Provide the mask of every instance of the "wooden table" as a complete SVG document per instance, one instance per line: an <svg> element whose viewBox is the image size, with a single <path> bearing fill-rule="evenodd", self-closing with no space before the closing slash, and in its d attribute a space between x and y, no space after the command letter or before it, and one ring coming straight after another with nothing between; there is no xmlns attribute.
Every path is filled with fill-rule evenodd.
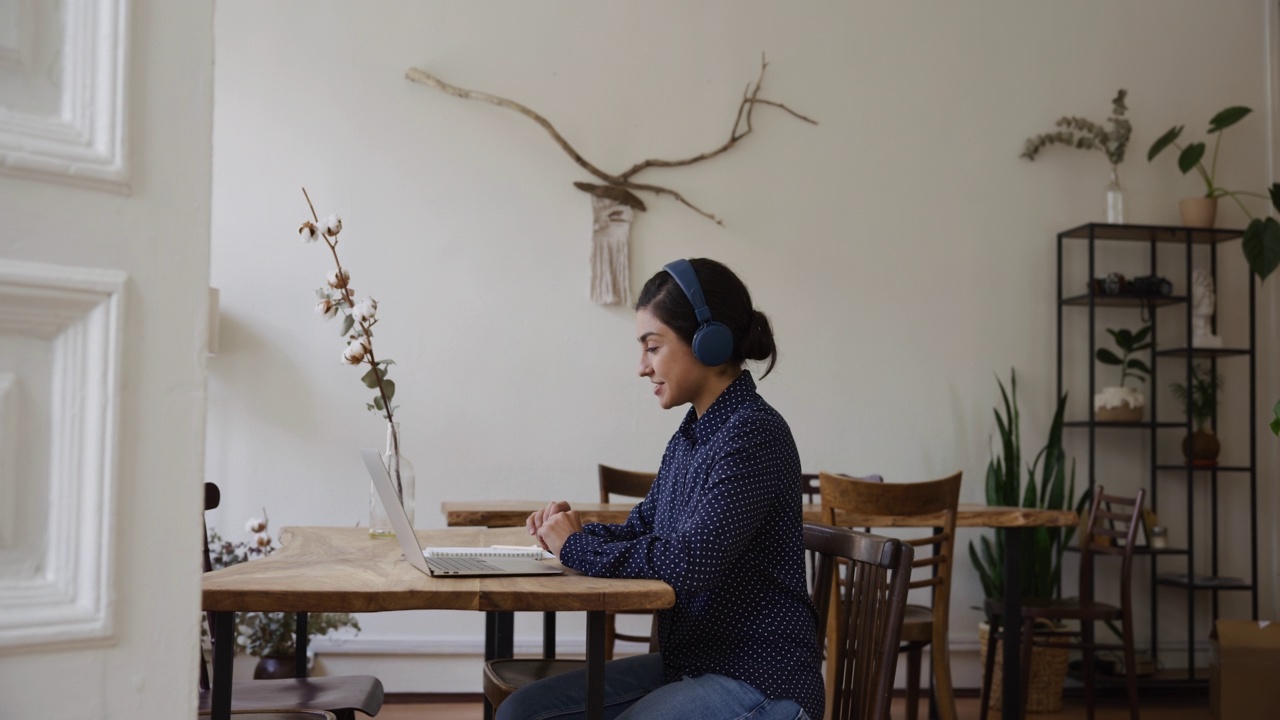
<svg viewBox="0 0 1280 720"><path fill-rule="evenodd" d="M590 578L568 569L564 575L519 577L432 578L405 563L396 539L371 539L366 528L285 527L281 534L282 548L267 557L202 575L202 608L215 613L215 644L212 715L217 720L230 718L234 617L236 611L357 612L427 609L486 611L486 659L511 656L510 613L514 611L587 611L587 679L588 717L603 717L604 618L607 611L663 609L674 605L674 591L662 581ZM523 529L455 528L416 532L422 546L487 546L493 544L530 544Z"/></svg>
<svg viewBox="0 0 1280 720"><path fill-rule="evenodd" d="M1021 665L1019 656L1021 641L1021 575L1023 537L1028 529L1036 527L1074 527L1080 520L1075 512L992 506L977 504L960 504L957 514L957 527L997 527L1004 533L1004 617L1013 620L1004 624L1002 715L1006 720L1019 718L1022 705ZM522 526L530 513L544 506L544 501L470 501L441 503L449 526L476 526L499 527ZM854 527L935 527L942 523L930 515L913 517L847 515L841 514L836 517L838 525ZM620 523L625 521L635 503L597 503L570 503L585 522ZM805 522L821 522L821 505L808 503L803 509Z"/></svg>

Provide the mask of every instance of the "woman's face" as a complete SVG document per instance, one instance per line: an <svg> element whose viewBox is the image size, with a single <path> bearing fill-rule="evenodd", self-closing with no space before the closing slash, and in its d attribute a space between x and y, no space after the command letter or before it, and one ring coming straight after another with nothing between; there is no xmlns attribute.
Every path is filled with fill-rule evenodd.
<svg viewBox="0 0 1280 720"><path fill-rule="evenodd" d="M702 402L714 378L714 369L702 364L694 355L691 346L684 341L669 327L657 319L647 307L637 310L637 337L642 349L638 375L649 379L654 386L653 390L662 408L668 409L693 402L701 415L711 401Z"/></svg>

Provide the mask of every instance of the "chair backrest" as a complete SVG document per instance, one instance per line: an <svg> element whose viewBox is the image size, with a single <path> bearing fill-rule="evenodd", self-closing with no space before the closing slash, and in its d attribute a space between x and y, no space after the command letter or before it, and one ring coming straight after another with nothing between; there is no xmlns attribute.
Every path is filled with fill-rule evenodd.
<svg viewBox="0 0 1280 720"><path fill-rule="evenodd" d="M204 510L207 511L218 507L220 503L220 491L216 484L207 481L204 485ZM213 569L209 549L209 540L206 523L202 512L203 548L203 572L209 572ZM202 653L200 669L199 688L204 691L210 690L210 683L208 670ZM214 617L212 612L206 611L206 627L211 643L213 638Z"/></svg>
<svg viewBox="0 0 1280 720"><path fill-rule="evenodd" d="M821 502L821 488L819 480L820 473L801 473L801 490L805 504L817 504ZM859 476L860 479L869 482L883 482L883 477L878 474L869 474L871 475ZM836 474L841 477L854 477L854 476L843 474Z"/></svg>
<svg viewBox="0 0 1280 720"><path fill-rule="evenodd" d="M927 545L932 547L932 555L917 555L912 567L927 567L933 569L929 577L914 577L910 585L911 589L933 587L932 603L935 639L944 638L947 631L955 540L955 526L962 474L958 473L943 479L918 483L877 483L820 472L823 523L834 525L846 525L850 523L846 518L851 513L864 516L912 518L913 522L927 521L934 530L933 534L904 541L916 548Z"/></svg>
<svg viewBox="0 0 1280 720"><path fill-rule="evenodd" d="M849 563L847 580L841 583L834 646L827 647L827 664L834 664L837 681L829 690L830 704L828 716L834 720L887 720L896 670L898 649L914 553L913 548L899 540L821 524L805 523L804 528L804 548L819 557L813 600L818 611L820 638L828 637L827 624L838 562L842 559Z"/></svg>
<svg viewBox="0 0 1280 720"><path fill-rule="evenodd" d="M642 499L646 496L656 477L655 473L640 472L624 470L601 464L598 467L600 494L600 503L609 503L611 495Z"/></svg>
<svg viewBox="0 0 1280 720"><path fill-rule="evenodd" d="M1132 557L1139 524L1142 520L1145 489L1139 489L1133 498L1106 494L1102 485L1094 487L1094 495L1087 524L1080 541L1081 553L1079 584L1079 595L1082 602L1091 603L1094 599L1094 554L1118 555L1122 557L1121 568L1121 583L1122 607L1130 607Z"/></svg>

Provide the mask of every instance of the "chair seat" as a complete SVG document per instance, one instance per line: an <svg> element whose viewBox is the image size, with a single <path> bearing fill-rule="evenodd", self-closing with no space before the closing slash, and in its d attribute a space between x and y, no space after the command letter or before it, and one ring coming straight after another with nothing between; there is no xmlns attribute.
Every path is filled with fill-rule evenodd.
<svg viewBox="0 0 1280 720"><path fill-rule="evenodd" d="M236 716L237 720L336 720L336 716L328 711L318 710L292 710L270 711L245 711L233 710L232 714ZM205 710L199 712L198 716L209 716L212 711Z"/></svg>
<svg viewBox="0 0 1280 720"><path fill-rule="evenodd" d="M284 708L303 710L358 710L369 716L375 716L383 706L384 690L381 681L375 676L346 676L238 681L232 685L232 711L277 710ZM201 690L199 698L199 712L207 712L211 706L211 691Z"/></svg>
<svg viewBox="0 0 1280 720"><path fill-rule="evenodd" d="M1120 619L1122 615L1121 608L1107 603L1095 602L1088 604L1082 604L1079 598L1073 598L1025 600L1022 609L1022 618L1093 620ZM1003 613L1003 601L988 599L985 604L986 613L994 617L1000 617Z"/></svg>
<svg viewBox="0 0 1280 720"><path fill-rule="evenodd" d="M931 641L933 632L933 612L931 608L917 605L906 605L904 619L899 642L907 642L926 643Z"/></svg>
<svg viewBox="0 0 1280 720"><path fill-rule="evenodd" d="M509 696L518 689L535 681L574 670L586 669L586 662L582 660L527 658L489 660L484 666L483 689L484 695L495 709Z"/></svg>

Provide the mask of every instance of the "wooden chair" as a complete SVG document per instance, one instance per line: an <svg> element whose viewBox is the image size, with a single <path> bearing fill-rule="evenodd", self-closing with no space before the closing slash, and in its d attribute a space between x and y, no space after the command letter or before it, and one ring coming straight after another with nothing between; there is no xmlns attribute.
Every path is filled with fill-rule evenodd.
<svg viewBox="0 0 1280 720"><path fill-rule="evenodd" d="M1025 717L1031 650L1034 645L1082 649L1085 696L1088 720L1094 719L1094 657L1097 649L1123 650L1130 720L1139 718L1132 615L1131 577L1133 552L1138 526L1141 521L1145 490L1139 489L1135 498L1107 495L1102 486L1095 486L1093 502L1080 546L1079 596L1074 598L1025 600L1021 620L1023 624L1021 656L1024 704L1021 715ZM1097 554L1121 556L1119 572L1120 606L1096 602L1094 590L1094 559ZM988 599L985 605L991 629L982 690L981 720L987 720L989 693L995 662L994 642L1002 635L999 627L1003 607L1001 599ZM1122 623L1121 643L1104 644L1095 641L1095 622ZM1063 621L1080 621L1080 630L1033 631L1036 619L1044 619L1060 626ZM1126 508L1125 512L1116 512L1117 508Z"/></svg>
<svg viewBox="0 0 1280 720"><path fill-rule="evenodd" d="M930 577L913 579L909 586L913 589L929 587L933 589L931 606L907 605L901 633L901 650L908 654L906 703L908 720L915 720L918 715L920 677L923 647L932 644L933 694L941 720L956 720L956 711L951 676L948 638L950 593L955 541L955 528L961 478L961 472L940 480L917 483L874 483L820 472L823 522L833 525L845 525L845 513L880 516L896 516L927 519L934 528L934 534L905 541L913 547L932 546L932 554L914 558L913 568L931 568Z"/></svg>
<svg viewBox="0 0 1280 720"><path fill-rule="evenodd" d="M284 710L274 711L234 710L230 713L238 720L337 720L336 716L332 713L320 710ZM201 710L197 716L206 717L212 713L208 710Z"/></svg>
<svg viewBox="0 0 1280 720"><path fill-rule="evenodd" d="M641 499L646 496L656 477L655 473L640 472L624 470L601 464L598 467L600 503L610 503L612 496ZM605 615L605 661L613 659L616 640L648 643L650 652L657 652L657 639L656 616L650 612L641 611L625 612L619 614L638 616L646 616L650 618L650 633L644 636L616 631L616 614L611 612Z"/></svg>
<svg viewBox="0 0 1280 720"><path fill-rule="evenodd" d="M804 542L806 550L819 556L818 571L813 598L818 611L819 636L831 638L826 645L829 674L836 679L828 685L828 717L834 720L888 720L900 637L914 554L912 547L898 540L827 525L805 523ZM838 563L842 560L848 563L847 577L838 583ZM828 626L828 618L836 620Z"/></svg>
<svg viewBox="0 0 1280 720"><path fill-rule="evenodd" d="M540 679L585 667L585 661L568 659L528 658L490 660L484 664L483 691L486 699L494 710L517 689ZM623 470L600 464L598 470L601 503L609 503L613 495L634 498L644 498L657 474ZM649 612L637 611L623 614L651 616L650 635L642 636L616 632L615 613L605 613L605 660L612 660L616 639L648 643L650 652L657 652L656 616Z"/></svg>
<svg viewBox="0 0 1280 720"><path fill-rule="evenodd" d="M371 675L305 678L305 663L299 663L298 678L289 679L236 681L232 687L232 713L239 713L295 711L327 711L338 720L355 720L356 709L369 716L376 716L383 704L384 690L381 681ZM212 695L207 664L201 657L198 711L203 714L210 712ZM220 504L220 492L216 484L205 482L205 511L215 508ZM204 549L204 572L213 570L208 548L206 526ZM214 637L212 613L206 613L210 638ZM297 718L323 716L289 715Z"/></svg>
<svg viewBox="0 0 1280 720"><path fill-rule="evenodd" d="M803 503L810 505L821 504L821 491L818 473L801 473L801 490ZM807 552L809 588L812 592L816 577L817 557L814 553ZM877 473L860 478L868 482L883 482L883 477ZM839 474L840 477L854 477L849 475ZM870 528L866 528L865 532L870 532Z"/></svg>

